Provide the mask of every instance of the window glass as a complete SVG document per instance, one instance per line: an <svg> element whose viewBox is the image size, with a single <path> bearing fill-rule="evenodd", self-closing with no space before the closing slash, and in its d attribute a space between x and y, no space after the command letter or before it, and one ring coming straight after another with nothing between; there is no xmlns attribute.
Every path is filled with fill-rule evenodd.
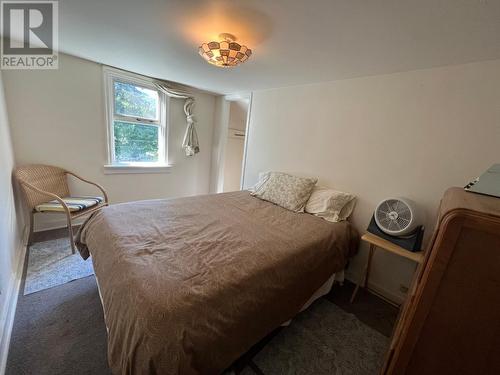
<svg viewBox="0 0 500 375"><path fill-rule="evenodd" d="M119 115L151 120L158 120L159 116L159 98L158 91L135 85L130 83L121 82L114 80L114 108L115 114Z"/></svg>
<svg viewBox="0 0 500 375"><path fill-rule="evenodd" d="M114 121L114 145L115 163L122 163L147 162L159 162L159 127L155 125L142 124L119 121Z"/></svg>

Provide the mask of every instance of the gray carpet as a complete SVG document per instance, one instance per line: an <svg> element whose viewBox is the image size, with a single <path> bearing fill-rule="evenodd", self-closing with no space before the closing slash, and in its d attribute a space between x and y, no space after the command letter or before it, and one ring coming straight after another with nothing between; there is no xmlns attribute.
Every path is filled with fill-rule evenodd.
<svg viewBox="0 0 500 375"><path fill-rule="evenodd" d="M253 361L265 375L291 374L298 375L304 374L327 375L369 375L378 373L382 364L384 354L389 342L388 338L367 326L360 321L352 314L347 313L326 299L320 299L315 304L295 318L290 326L284 329L265 346L256 356ZM249 375L254 372L246 368L243 374Z"/></svg>
<svg viewBox="0 0 500 375"><path fill-rule="evenodd" d="M25 296L20 296L16 313L6 371L6 375L107 375L111 374L107 364L107 337L101 305L94 276L81 279Z"/></svg>
<svg viewBox="0 0 500 375"><path fill-rule="evenodd" d="M84 261L78 253L72 254L70 243L67 237L58 239L35 243L30 247L29 252L24 294L25 295L46 289L88 276L94 273L90 259Z"/></svg>

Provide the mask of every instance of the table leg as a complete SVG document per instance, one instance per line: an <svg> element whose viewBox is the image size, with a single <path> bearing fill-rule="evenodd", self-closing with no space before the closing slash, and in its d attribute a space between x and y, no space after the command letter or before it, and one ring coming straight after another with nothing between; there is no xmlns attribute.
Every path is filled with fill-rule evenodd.
<svg viewBox="0 0 500 375"><path fill-rule="evenodd" d="M366 288L367 288L368 281L370 272L373 255L375 249L375 245L371 244L370 245L368 259L365 272L365 278L363 283L363 287Z"/></svg>
<svg viewBox="0 0 500 375"><path fill-rule="evenodd" d="M371 266L371 262L373 257L373 254L375 249L375 245L371 244L370 243L368 258L367 262L365 267L363 280L362 283L364 288L366 288L368 283L369 275ZM360 283L358 283L355 288L351 297L350 302L352 304L354 300L360 287Z"/></svg>

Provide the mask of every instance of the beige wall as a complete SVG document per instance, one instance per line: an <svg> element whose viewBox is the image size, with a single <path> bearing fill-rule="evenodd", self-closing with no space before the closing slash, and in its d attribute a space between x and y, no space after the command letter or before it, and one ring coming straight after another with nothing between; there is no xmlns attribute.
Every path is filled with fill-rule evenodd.
<svg viewBox="0 0 500 375"><path fill-rule="evenodd" d="M239 138L228 136L227 139L225 149L224 171L223 190L225 192L236 191L240 190L242 167L244 147L244 138Z"/></svg>
<svg viewBox="0 0 500 375"><path fill-rule="evenodd" d="M248 107L248 100L242 100L236 100L230 101L229 122L228 126L232 129L236 129L244 132L246 130Z"/></svg>
<svg viewBox="0 0 500 375"><path fill-rule="evenodd" d="M14 201L14 191L12 181L12 173L14 166L14 161L7 112L5 102L1 71L0 74L0 373L3 373L7 354L8 338L15 308L15 301L17 297L16 285L21 277L20 272L21 268L19 267L22 254L20 233L22 232L22 223L18 218L16 214L16 209Z"/></svg>
<svg viewBox="0 0 500 375"><path fill-rule="evenodd" d="M101 184L107 189L112 202L117 202L191 195L207 193L209 189L210 166L215 96L208 94L194 91L196 102L194 113L198 121L197 127L201 151L195 157L186 157L181 147L186 123L181 100L171 99L168 121L170 135L169 140L169 161L173 166L168 174L135 174L105 175L102 167L107 163L105 111L103 93L103 77L101 65L89 61L66 55L60 55L59 69L52 71L8 71L4 72L7 101L10 116L16 164L43 163L64 167ZM39 229L54 226L55 223L41 217L37 220Z"/></svg>
<svg viewBox="0 0 500 375"><path fill-rule="evenodd" d="M359 197L352 221L361 232L366 228L374 208L379 201L389 196L405 196L414 200L425 213L428 238L433 228L437 208L444 189L453 185L462 186L500 159L500 60L339 81L255 92L253 96L245 175L245 187L256 182L259 171L278 170L319 177L319 183L354 193ZM375 257L371 277L372 285L393 298L400 298L399 285L407 285L414 267L411 262L379 252ZM360 255L356 257L349 272L349 277L355 280L360 273L367 249L363 247Z"/></svg>

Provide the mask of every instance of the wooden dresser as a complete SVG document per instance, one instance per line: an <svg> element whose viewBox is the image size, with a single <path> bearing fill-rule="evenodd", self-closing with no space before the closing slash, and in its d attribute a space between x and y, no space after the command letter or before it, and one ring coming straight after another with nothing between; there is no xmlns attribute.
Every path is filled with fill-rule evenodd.
<svg viewBox="0 0 500 375"><path fill-rule="evenodd" d="M438 223L420 269L415 279L409 296L397 323L381 374L388 374L423 375L430 374L477 375L500 374L500 199L466 192L460 188L450 188L445 194L440 205Z"/></svg>

